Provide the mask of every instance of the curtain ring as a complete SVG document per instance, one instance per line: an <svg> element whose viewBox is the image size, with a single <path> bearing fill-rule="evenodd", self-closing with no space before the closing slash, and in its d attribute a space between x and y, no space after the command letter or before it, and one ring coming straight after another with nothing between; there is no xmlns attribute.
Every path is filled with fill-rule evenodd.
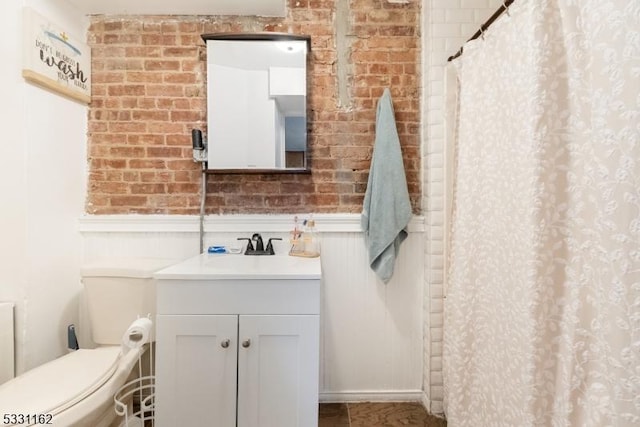
<svg viewBox="0 0 640 427"><path fill-rule="evenodd" d="M503 1L503 6L505 11L508 17L512 16L510 14L509 7L506 3L506 1L507 0Z"/></svg>

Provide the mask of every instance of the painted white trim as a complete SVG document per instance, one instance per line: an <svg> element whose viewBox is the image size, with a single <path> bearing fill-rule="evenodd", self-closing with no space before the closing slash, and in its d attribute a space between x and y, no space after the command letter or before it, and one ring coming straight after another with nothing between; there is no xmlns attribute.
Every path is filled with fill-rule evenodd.
<svg viewBox="0 0 640 427"><path fill-rule="evenodd" d="M87 215L79 218L78 225L80 233L103 232L141 233L150 232L199 232L199 217L194 215ZM204 228L206 232L287 232L292 229L294 214L280 214L276 215L260 214L258 215L209 215L205 217ZM313 214L318 232L362 232L360 221L360 214ZM413 216L408 228L409 233L423 232L425 228L425 221L423 216ZM307 216L299 214L301 220Z"/></svg>
<svg viewBox="0 0 640 427"><path fill-rule="evenodd" d="M400 391L392 390L387 390L383 391L358 391L332 392L319 393L319 401L323 403L352 402L418 402L424 404L423 394L423 390L404 390Z"/></svg>
<svg viewBox="0 0 640 427"><path fill-rule="evenodd" d="M0 384L1 384L15 377L14 346L14 304L10 302L0 302L0 332Z"/></svg>
<svg viewBox="0 0 640 427"><path fill-rule="evenodd" d="M92 232L118 232L122 233L141 232L198 232L198 216L174 215L86 215L78 219L79 232L83 233Z"/></svg>
<svg viewBox="0 0 640 427"><path fill-rule="evenodd" d="M421 398L420 400L423 406L427 411L428 413L433 414L433 412L431 406L431 401L428 397L426 393L423 391L421 394Z"/></svg>

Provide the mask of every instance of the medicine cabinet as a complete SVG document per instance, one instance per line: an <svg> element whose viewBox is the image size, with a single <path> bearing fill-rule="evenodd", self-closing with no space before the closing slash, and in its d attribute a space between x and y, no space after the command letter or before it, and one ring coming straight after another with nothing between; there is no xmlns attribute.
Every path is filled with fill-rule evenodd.
<svg viewBox="0 0 640 427"><path fill-rule="evenodd" d="M237 172L308 172L307 117L307 55L310 50L310 37L279 33L218 33L202 35L207 51L207 86L208 168L212 171Z"/></svg>

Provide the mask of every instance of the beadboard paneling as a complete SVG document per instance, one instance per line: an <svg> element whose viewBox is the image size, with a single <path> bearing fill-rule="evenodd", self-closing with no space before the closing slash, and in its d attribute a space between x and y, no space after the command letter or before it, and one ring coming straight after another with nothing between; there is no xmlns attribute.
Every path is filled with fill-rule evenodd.
<svg viewBox="0 0 640 427"><path fill-rule="evenodd" d="M14 355L14 304L7 302L0 302L0 384L1 384L13 378L15 374Z"/></svg>
<svg viewBox="0 0 640 427"><path fill-rule="evenodd" d="M417 217L411 222L409 238L402 244L394 276L387 286L379 281L368 266L364 236L360 229L359 215L315 215L321 242L323 271L321 317L321 399L327 401L354 400L417 400L421 398L423 335L424 238L423 233L423 218ZM82 218L79 225L84 241L84 258L88 260L97 257L124 256L171 257L181 259L198 254L199 243L197 217L155 216L92 216ZM283 215L237 216L208 217L205 223L205 244L224 244L255 231L262 233L264 237L285 237L292 224L292 216ZM275 251L287 251L286 244L282 243Z"/></svg>

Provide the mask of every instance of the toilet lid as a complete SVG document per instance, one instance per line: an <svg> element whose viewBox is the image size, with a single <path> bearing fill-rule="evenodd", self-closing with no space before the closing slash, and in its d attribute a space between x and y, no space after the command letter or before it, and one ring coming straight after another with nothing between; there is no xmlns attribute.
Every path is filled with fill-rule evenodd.
<svg viewBox="0 0 640 427"><path fill-rule="evenodd" d="M77 403L92 393L108 380L116 370L120 356L121 348L116 346L91 349L81 349L33 369L19 376L0 386L0 413L27 414L49 414L54 415Z"/></svg>

